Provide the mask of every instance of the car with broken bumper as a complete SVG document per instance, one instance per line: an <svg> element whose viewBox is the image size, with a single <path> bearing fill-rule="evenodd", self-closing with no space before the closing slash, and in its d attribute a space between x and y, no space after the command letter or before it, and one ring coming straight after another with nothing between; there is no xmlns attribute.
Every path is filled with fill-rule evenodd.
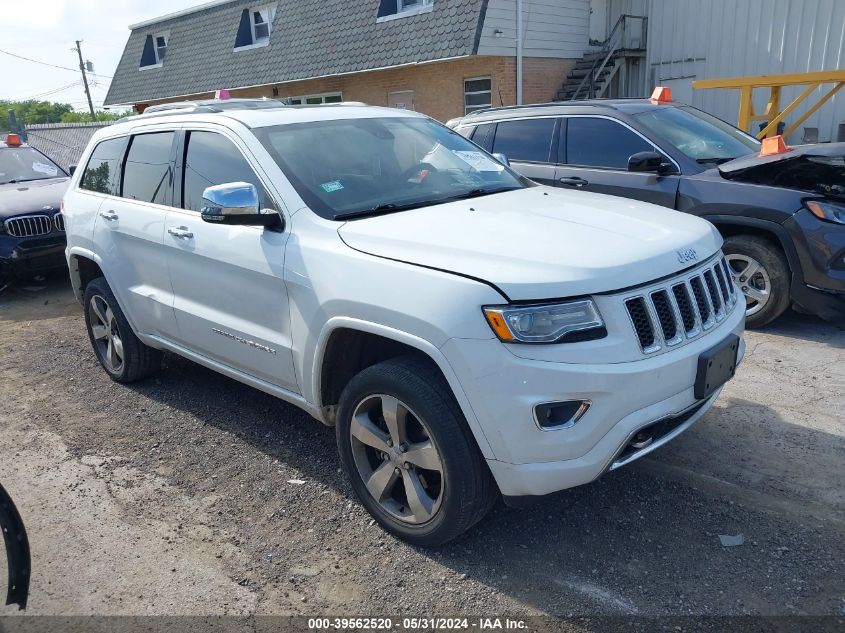
<svg viewBox="0 0 845 633"><path fill-rule="evenodd" d="M709 222L652 205L596 194L577 194L531 183L447 127L414 112L347 104L295 107L272 101L226 100L156 107L95 133L64 200L68 231L67 257L75 293L82 304L91 344L105 371L117 382L137 381L159 371L162 351L170 351L301 407L319 421L335 427L340 461L358 498L383 528L415 544L436 545L452 539L481 519L501 494L512 503L586 483L649 452L693 425L713 403L743 357L744 309L721 251L722 239Z"/></svg>
<svg viewBox="0 0 845 633"><path fill-rule="evenodd" d="M575 191L602 193L651 202L712 221L724 238L728 270L746 298L747 327L763 327L792 306L835 322L845 322L845 143L816 144L762 151L760 141L733 126L689 105L673 101L666 88L657 88L653 99L614 99L553 103L479 110L448 124L491 152L505 155L514 169L538 182Z"/></svg>

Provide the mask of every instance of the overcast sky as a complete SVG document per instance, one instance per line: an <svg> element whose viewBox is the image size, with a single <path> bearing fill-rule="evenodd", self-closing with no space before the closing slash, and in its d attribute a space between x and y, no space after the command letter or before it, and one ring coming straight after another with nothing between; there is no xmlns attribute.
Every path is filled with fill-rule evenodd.
<svg viewBox="0 0 845 633"><path fill-rule="evenodd" d="M0 99L24 99L32 97L71 104L78 110L88 110L78 65L78 58L73 48L77 39L82 40L83 57L94 64L94 72L103 76L93 77L92 96L96 108L101 107L109 85L129 35L128 25L208 2L201 0L4 0L0 28L0 50L56 65L74 69L73 72L37 64L0 53ZM44 94L74 82L78 83L53 94Z"/></svg>

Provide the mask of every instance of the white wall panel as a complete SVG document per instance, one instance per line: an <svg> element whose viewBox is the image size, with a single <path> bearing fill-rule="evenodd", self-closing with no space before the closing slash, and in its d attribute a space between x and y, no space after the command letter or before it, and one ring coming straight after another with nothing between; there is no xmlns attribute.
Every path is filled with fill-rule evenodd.
<svg viewBox="0 0 845 633"><path fill-rule="evenodd" d="M650 0L646 94L655 85L667 82L677 85L697 79L819 71L845 68L845 0ZM718 90L693 91L692 104L733 123L737 121L738 91ZM820 140L836 140L838 124L845 123L845 90L805 122L804 126L818 127ZM803 87L783 89L781 104L783 108L802 91ZM755 108L760 112L765 106L768 90L757 90L755 94ZM808 106L802 106L787 118L787 124L805 112ZM826 91L822 86L807 102L812 103ZM800 130L788 140L794 143L799 142L804 131Z"/></svg>

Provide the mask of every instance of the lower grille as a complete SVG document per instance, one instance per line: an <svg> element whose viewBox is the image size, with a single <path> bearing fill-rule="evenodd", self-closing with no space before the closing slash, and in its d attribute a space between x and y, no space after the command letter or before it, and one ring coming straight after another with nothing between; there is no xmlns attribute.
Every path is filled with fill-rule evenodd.
<svg viewBox="0 0 845 633"><path fill-rule="evenodd" d="M53 221L51 217L46 215L33 215L11 218L5 220L4 225L7 233L14 237L31 237L49 234L52 230L53 226Z"/></svg>
<svg viewBox="0 0 845 633"><path fill-rule="evenodd" d="M698 336L702 331L709 330L715 323L723 320L737 302L737 293L721 259L700 268L681 279L671 280L666 286L650 289L642 295L628 298L625 304L643 353L653 353L665 347L671 347Z"/></svg>

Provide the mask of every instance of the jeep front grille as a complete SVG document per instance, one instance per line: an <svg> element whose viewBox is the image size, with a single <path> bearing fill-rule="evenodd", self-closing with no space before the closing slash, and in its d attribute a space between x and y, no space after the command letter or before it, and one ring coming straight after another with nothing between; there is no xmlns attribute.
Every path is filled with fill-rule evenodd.
<svg viewBox="0 0 845 633"><path fill-rule="evenodd" d="M53 219L47 215L32 215L28 216L21 216L7 219L4 223L6 231L11 236L20 238L25 237L31 237L49 234L52 230L53 226Z"/></svg>
<svg viewBox="0 0 845 633"><path fill-rule="evenodd" d="M651 354L665 347L672 347L694 338L723 320L734 307L738 299L737 291L732 281L725 261L722 257L687 273L625 300L626 308L643 353Z"/></svg>

